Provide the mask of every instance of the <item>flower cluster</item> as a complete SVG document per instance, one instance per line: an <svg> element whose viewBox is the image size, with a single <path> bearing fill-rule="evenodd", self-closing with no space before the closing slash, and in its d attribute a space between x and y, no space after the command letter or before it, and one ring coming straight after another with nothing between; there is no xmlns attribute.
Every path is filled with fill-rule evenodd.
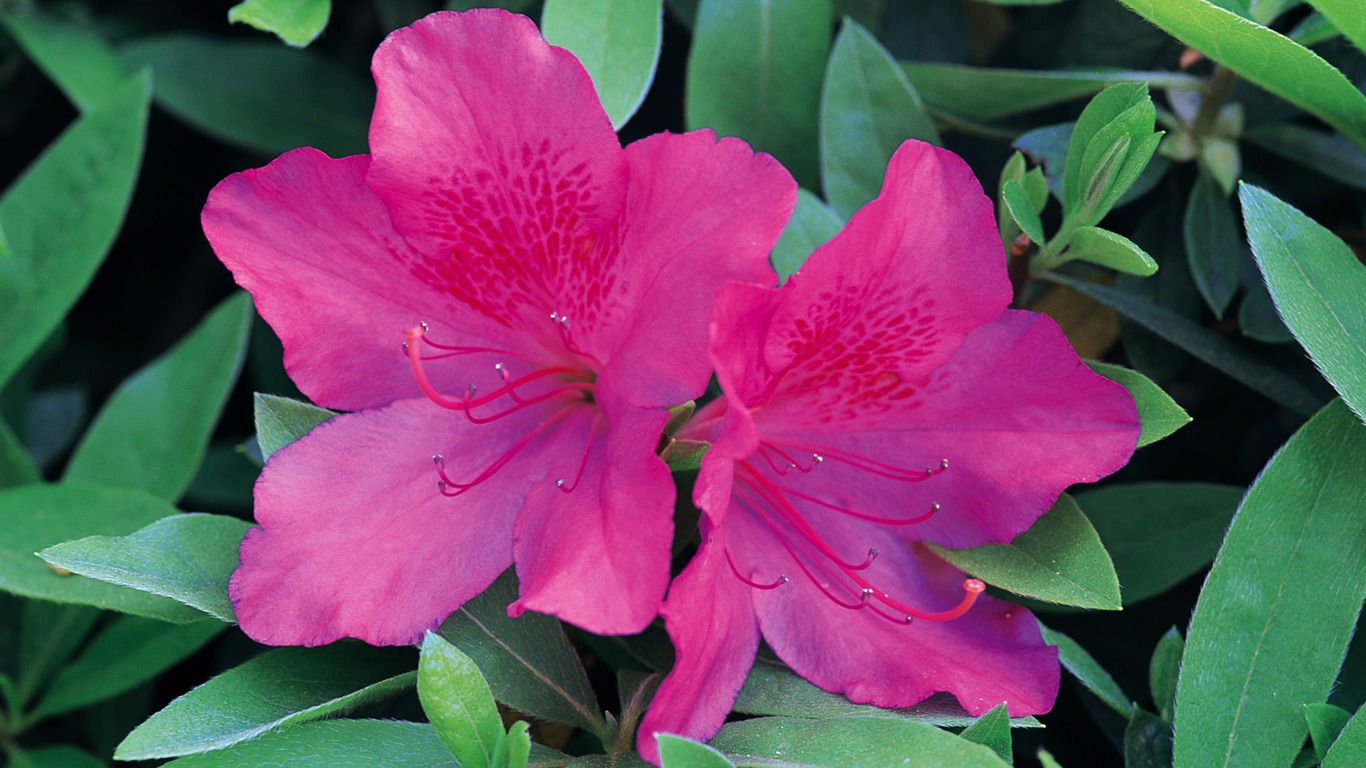
<svg viewBox="0 0 1366 768"><path fill-rule="evenodd" d="M219 183L202 214L207 238L285 344L287 371L314 403L345 412L271 457L255 489L257 527L248 532L229 591L244 632L265 643L315 645L350 636L375 644L410 644L513 565L522 591L508 612L542 611L599 634L637 633L662 613L679 654L642 727L639 749L653 759L656 731L708 738L722 724L762 638L798 673L855 701L903 707L945 690L975 714L1004 701L1013 715L1047 711L1057 690L1057 662L1027 610L980 594L984 587L934 556L925 543L957 547L1008 541L1029 527L1066 486L1114 472L1132 452L1139 425L1126 391L1085 369L1051 320L1006 308L1011 296L989 203L964 163L945 151L910 141L892 158L883 192L779 290L766 259L795 203L795 182L772 158L706 131L651 136L622 149L581 65L520 16L491 11L436 14L390 35L373 58L378 92L368 155L337 159L304 148ZM701 396L714 370L725 394L702 408L679 436L711 444L696 484L702 544L670 588L675 485L657 451L670 408Z"/></svg>

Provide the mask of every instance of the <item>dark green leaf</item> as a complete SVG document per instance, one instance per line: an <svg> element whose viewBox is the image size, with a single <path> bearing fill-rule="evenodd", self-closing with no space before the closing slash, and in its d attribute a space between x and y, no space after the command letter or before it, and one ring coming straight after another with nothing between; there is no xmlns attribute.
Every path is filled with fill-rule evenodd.
<svg viewBox="0 0 1366 768"><path fill-rule="evenodd" d="M1090 654L1068 636L1041 625L1044 642L1058 647L1060 664L1079 682L1109 707L1127 719L1131 717L1135 709L1130 698L1124 694L1112 677L1095 660Z"/></svg>
<svg viewBox="0 0 1366 768"><path fill-rule="evenodd" d="M1216 316L1222 318L1238 286L1243 252L1243 241L1232 206L1217 183L1205 174L1201 174L1190 194L1184 224L1184 236L1191 272L1201 293Z"/></svg>
<svg viewBox="0 0 1366 768"><path fill-rule="evenodd" d="M771 254L771 263L781 281L796 272L813 251L840 231L843 221L814 194L804 189L798 189L796 209L785 227Z"/></svg>
<svg viewBox="0 0 1366 768"><path fill-rule="evenodd" d="M516 600L518 592L515 576L510 569L483 593L467 602L442 623L439 633L475 661L497 699L526 714L581 727L601 737L606 736L606 725L599 715L602 711L591 688L579 657L567 640L559 623L553 617L528 612L515 619L507 617L506 606Z"/></svg>
<svg viewBox="0 0 1366 768"><path fill-rule="evenodd" d="M86 606L56 603L39 600L22 601L18 663L17 698L26 704L51 674L79 648L101 615L99 610Z"/></svg>
<svg viewBox="0 0 1366 768"><path fill-rule="evenodd" d="M853 718L814 720L774 717L727 724L710 743L738 766L761 766L785 768L836 766L843 768L886 768L891 765L906 768L1002 768L1007 765L990 749L929 725L903 720Z"/></svg>
<svg viewBox="0 0 1366 768"><path fill-rule="evenodd" d="M14 768L104 768L104 762L77 747L65 745L48 746L24 753L24 761L15 760L9 764Z"/></svg>
<svg viewBox="0 0 1366 768"><path fill-rule="evenodd" d="M1111 485L1078 493L1078 499L1111 555L1123 589L1124 604L1129 605L1166 590L1210 562L1217 550L1244 490L1240 487L1200 483L1150 483Z"/></svg>
<svg viewBox="0 0 1366 768"><path fill-rule="evenodd" d="M961 733L962 738L989 747L1008 764L1013 764L1013 756L1010 723L1005 704L1000 704L982 715L978 720Z"/></svg>
<svg viewBox="0 0 1366 768"><path fill-rule="evenodd" d="M0 228L4 229L13 254L0 260L0 376L1 387L50 335L83 291L111 245L126 212L142 156L151 86L145 74L122 81L98 106L76 122L25 171L0 199Z"/></svg>
<svg viewBox="0 0 1366 768"><path fill-rule="evenodd" d="M304 47L317 38L327 24L331 9L331 0L244 0L228 10L229 22L247 24L256 28L276 35L291 46Z"/></svg>
<svg viewBox="0 0 1366 768"><path fill-rule="evenodd" d="M835 212L845 218L876 196L881 188L887 165L896 149L907 139L914 138L936 144L942 143L937 129L925 111L915 91L882 45L857 22L846 20L831 50L821 97L820 128L820 151L822 176L826 198Z"/></svg>
<svg viewBox="0 0 1366 768"><path fill-rule="evenodd" d="M1328 752L1322 763L1322 768L1357 768L1362 765L1366 765L1366 713L1366 705L1356 711Z"/></svg>
<svg viewBox="0 0 1366 768"><path fill-rule="evenodd" d="M1342 240L1290 206L1257 187L1245 184L1241 191L1245 221L1255 257L1282 318L1326 378L1361 419L1366 420L1366 299L1366 269Z"/></svg>
<svg viewBox="0 0 1366 768"><path fill-rule="evenodd" d="M1123 736L1124 768L1172 768L1172 728L1170 724L1140 708L1135 708L1126 725Z"/></svg>
<svg viewBox="0 0 1366 768"><path fill-rule="evenodd" d="M456 757L463 768L503 768L494 765L499 746L505 735L493 696L474 661L438 635L428 631L422 643L417 685L424 712L442 740Z"/></svg>
<svg viewBox="0 0 1366 768"><path fill-rule="evenodd" d="M1258 126L1244 134L1244 138L1252 143L1311 169L1345 185L1359 189L1366 189L1366 153L1339 134L1332 134L1288 123Z"/></svg>
<svg viewBox="0 0 1366 768"><path fill-rule="evenodd" d="M1153 275L1158 269L1158 265L1145 251L1130 240L1114 232L1090 226L1076 228L1071 236L1066 256L1069 260L1076 259L1105 266L1120 272L1142 276Z"/></svg>
<svg viewBox="0 0 1366 768"><path fill-rule="evenodd" d="M335 412L304 402L281 396L254 393L254 414L257 439L263 457L267 458L280 449L304 436L316 426L333 417Z"/></svg>
<svg viewBox="0 0 1366 768"><path fill-rule="evenodd" d="M1260 272L1255 265L1255 260L1249 260L1246 264L1242 282L1243 290L1243 298L1239 308L1238 321L1240 329L1245 336L1266 343L1282 344L1294 342L1294 337L1280 317Z"/></svg>
<svg viewBox="0 0 1366 768"><path fill-rule="evenodd" d="M1093 361L1086 361L1087 365L1095 372L1125 386L1134 400L1138 411L1141 428L1136 447L1144 447L1169 436L1192 421L1191 417L1157 385L1141 373L1119 366Z"/></svg>
<svg viewBox="0 0 1366 768"><path fill-rule="evenodd" d="M118 92L124 76L122 64L112 50L98 34L74 22L63 21L32 8L21 10L16 6L14 10L0 10L0 24L18 42L25 52L63 91L82 112L88 112L103 103L110 94Z"/></svg>
<svg viewBox="0 0 1366 768"><path fill-rule="evenodd" d="M1289 764L1306 736L1300 704L1326 700L1341 662L1366 591L1366 517L1361 516L1361 500L1366 494L1366 428L1339 399L1334 401L1298 430L1262 472L1243 501L1201 593L1189 627L1176 704L1176 761L1178 765L1227 766L1247 761L1262 764Z"/></svg>
<svg viewBox="0 0 1366 768"><path fill-rule="evenodd" d="M1306 704L1304 708L1304 715L1315 754L1320 762L1324 759L1329 749L1338 738L1353 714L1332 704Z"/></svg>
<svg viewBox="0 0 1366 768"><path fill-rule="evenodd" d="M541 16L541 29L548 42L567 48L577 57L591 76L604 108L616 129L620 129L639 108L653 80L661 48L663 11L662 0L609 0L605 2L585 3L574 0L546 0Z"/></svg>
<svg viewBox="0 0 1366 768"><path fill-rule="evenodd" d="M287 766L324 766L330 768L432 768L456 765L430 724L383 720L334 720L309 723L278 730L222 750L184 757L166 764L167 768L229 768Z"/></svg>
<svg viewBox="0 0 1366 768"><path fill-rule="evenodd" d="M7 422L0 418L0 489L11 488L36 483L42 481L42 474L23 443L14 433Z"/></svg>
<svg viewBox="0 0 1366 768"><path fill-rule="evenodd" d="M368 142L368 124L374 97L372 84L309 52L288 49L269 41L224 39L178 34L136 41L120 50L124 62L135 68L153 67L156 102L166 110L212 136L271 156L301 146L314 146L335 157L365 152Z"/></svg>
<svg viewBox="0 0 1366 768"><path fill-rule="evenodd" d="M271 651L223 673L177 698L130 733L115 751L116 759L128 761L181 756L225 748L282 727L333 716L411 687L416 680L411 653L387 649L377 649L358 644L342 643L320 648L286 648Z"/></svg>
<svg viewBox="0 0 1366 768"><path fill-rule="evenodd" d="M1020 230L1034 242L1043 245L1046 241L1042 222L1039 216L1039 209L1034 206L1022 184L1014 180L1007 180L1002 187L1002 199L1011 217Z"/></svg>
<svg viewBox="0 0 1366 768"><path fill-rule="evenodd" d="M661 768L735 768L735 764L729 761L723 754L708 746L682 737L669 734L660 734L656 736L658 742Z"/></svg>
<svg viewBox="0 0 1366 768"><path fill-rule="evenodd" d="M227 593L229 577L238 564L238 548L250 524L234 517L198 513L168 516L128 536L92 536L46 548L38 554L50 564L83 576L173 599L225 622L235 621Z"/></svg>
<svg viewBox="0 0 1366 768"><path fill-rule="evenodd" d="M935 552L959 568L997 587L1028 597L1049 602L1105 610L1119 610L1121 606L1120 588L1114 568L1096 531L1071 496L1063 494L1049 511L1037 520L1031 528L1008 544L953 550L930 545Z"/></svg>
<svg viewBox="0 0 1366 768"><path fill-rule="evenodd" d="M242 364L249 327L253 316L250 298L244 292L224 301L172 349L125 380L105 404L77 446L63 478L145 490L173 502L188 488L207 450L208 441Z"/></svg>
<svg viewBox="0 0 1366 768"><path fill-rule="evenodd" d="M685 100L685 121L688 129L711 128L723 135L737 136L780 160L806 189L818 188L818 120L822 80L830 43L832 11L829 0L702 0L697 15L687 69Z"/></svg>
<svg viewBox="0 0 1366 768"><path fill-rule="evenodd" d="M1172 721L1176 691L1181 659L1184 649L1184 640L1177 628L1172 627L1160 640L1150 661L1149 672L1150 691L1155 705L1162 720L1168 723Z"/></svg>

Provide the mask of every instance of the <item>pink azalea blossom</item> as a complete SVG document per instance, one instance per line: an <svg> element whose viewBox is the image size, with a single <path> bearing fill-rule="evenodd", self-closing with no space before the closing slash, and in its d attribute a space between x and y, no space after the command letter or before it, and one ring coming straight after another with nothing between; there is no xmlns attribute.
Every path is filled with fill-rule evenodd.
<svg viewBox="0 0 1366 768"><path fill-rule="evenodd" d="M908 707L937 692L949 692L974 716L1004 701L1013 716L1050 710L1060 681L1056 650L1043 644L1037 623L1026 609L980 594L984 586L933 555L922 541L956 548L1007 542L1028 528L1072 483L1093 481L1122 467L1135 447L1139 427L1134 404L1124 389L1085 368L1055 324L1044 315L1006 309L1012 294L989 202L964 162L945 150L909 141L892 158L882 192L780 290L731 283L723 289L711 329L710 351L725 397L704 408L683 436L714 441L701 467L694 497L703 511L700 551L673 584L662 612L678 653L676 666L661 686L639 733L641 754L656 760L655 732L708 739L720 728L753 662L761 636L792 669L825 690L884 707Z"/></svg>
<svg viewBox="0 0 1366 768"><path fill-rule="evenodd" d="M796 186L782 166L736 139L717 140L711 132L652 136L622 149L585 71L569 52L546 44L530 20L499 11L435 14L389 36L373 58L378 97L370 132L371 155L333 159L307 147L285 154L265 167L233 175L214 188L202 217L207 238L284 342L286 367L301 390L320 406L347 411L271 457L256 488L256 518L230 586L235 612L247 634L265 643L317 645L349 635L376 644L410 644L515 563L522 595L508 610L549 612L598 633L638 632L655 616L668 581L674 490L669 471L655 453L667 409L703 392L711 367L699 354L718 289L727 280L771 282L766 256L793 206Z"/></svg>

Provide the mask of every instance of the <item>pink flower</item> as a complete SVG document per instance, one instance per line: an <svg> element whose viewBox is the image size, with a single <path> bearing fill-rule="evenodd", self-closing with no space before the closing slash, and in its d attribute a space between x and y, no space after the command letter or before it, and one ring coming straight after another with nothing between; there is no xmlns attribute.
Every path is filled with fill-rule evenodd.
<svg viewBox="0 0 1366 768"><path fill-rule="evenodd" d="M1006 309L1011 293L989 203L967 166L950 152L907 141L891 160L882 192L780 290L733 284L723 288L711 330L710 352L725 396L702 410L683 436L715 440L701 467L694 497L703 511L701 550L674 583L662 611L678 652L676 666L660 688L638 736L641 753L656 760L656 731L708 739L719 729L752 665L760 637L798 674L855 702L902 708L947 690L974 716L1004 701L1013 716L1048 711L1056 695L1059 673L1055 649L1043 644L1037 624L1026 609L979 594L984 586L936 557L920 541L961 548L1011 540L1048 509L1066 486L1108 475L1128 461L1139 431L1134 403L1123 388L1090 372L1078 359L1055 324L1045 316Z"/></svg>
<svg viewBox="0 0 1366 768"><path fill-rule="evenodd" d="M202 217L207 238L284 342L286 366L298 387L321 406L347 411L272 457L256 487L256 516L229 591L246 634L265 643L318 645L349 635L376 644L410 644L515 562L522 595L508 610L552 613L597 633L637 632L653 619L668 581L674 488L666 465L654 454L668 408L703 392L711 366L699 356L717 290L727 280L770 281L766 256L795 202L795 183L773 159L709 132L652 136L622 149L583 69L569 52L546 44L530 20L498 11L435 14L390 35L373 57L378 97L369 137L373 155L333 159L309 148L289 152L263 168L233 175L214 188Z"/></svg>

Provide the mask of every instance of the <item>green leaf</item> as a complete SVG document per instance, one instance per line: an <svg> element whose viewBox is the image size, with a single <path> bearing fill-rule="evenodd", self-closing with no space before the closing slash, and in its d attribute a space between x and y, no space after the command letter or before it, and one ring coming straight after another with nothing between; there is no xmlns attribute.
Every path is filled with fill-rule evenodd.
<svg viewBox="0 0 1366 768"><path fill-rule="evenodd" d="M1008 764L1013 764L1012 743L1010 729L1010 721L1004 703L998 705L982 715L979 719L960 734L962 738L989 747Z"/></svg>
<svg viewBox="0 0 1366 768"><path fill-rule="evenodd" d="M1199 177L1189 197L1184 223L1184 240L1192 274L1203 297L1218 318L1222 318L1238 286L1243 252L1243 241L1232 206L1217 183L1203 172Z"/></svg>
<svg viewBox="0 0 1366 768"><path fill-rule="evenodd" d="M1366 517L1361 516L1361 500L1366 494L1366 427L1337 399L1299 429L1263 470L1241 505L1197 602L1189 627L1176 704L1176 765L1227 766L1242 762L1288 765L1303 741L1306 732L1299 705L1326 699L1341 663L1366 591Z"/></svg>
<svg viewBox="0 0 1366 768"><path fill-rule="evenodd" d="M526 613L515 619L507 617L506 606L517 599L518 589L514 573L510 569L483 593L467 602L441 625L439 634L474 659L497 700L525 714L581 727L607 741L607 726L600 716L601 710L578 655L569 643L558 621L547 615Z"/></svg>
<svg viewBox="0 0 1366 768"><path fill-rule="evenodd" d="M1366 713L1366 705L1355 712L1327 753L1322 762L1322 768L1354 768L1366 764Z"/></svg>
<svg viewBox="0 0 1366 768"><path fill-rule="evenodd" d="M532 744L529 734L529 723L519 720L509 728L505 741L507 758L506 763L507 768L526 768L531 756Z"/></svg>
<svg viewBox="0 0 1366 768"><path fill-rule="evenodd" d="M308 723L271 732L260 737L222 750L184 757L166 764L167 768L242 768L246 766L326 766L330 768L429 768L452 765L451 756L430 724L389 720L334 720Z"/></svg>
<svg viewBox="0 0 1366 768"><path fill-rule="evenodd" d="M425 636L421 649L417 686L423 709L441 739L456 757L463 768L489 768L504 736L502 725L493 695L474 661L438 635L428 631Z"/></svg>
<svg viewBox="0 0 1366 768"><path fill-rule="evenodd" d="M227 591L229 577L238 564L238 549L250 523L233 517L198 513L175 515L161 519L128 536L92 536L51 546L39 552L39 556L52 565L79 575L173 599L225 622L235 622Z"/></svg>
<svg viewBox="0 0 1366 768"><path fill-rule="evenodd" d="M1167 437L1191 422L1192 418L1156 384L1139 372L1119 366L1093 361L1085 362L1095 372L1124 386L1133 398L1137 407L1141 428L1136 447L1144 447Z"/></svg>
<svg viewBox="0 0 1366 768"><path fill-rule="evenodd" d="M1356 0L1308 0L1309 4L1319 11L1326 19L1361 51L1366 51L1366 14Z"/></svg>
<svg viewBox="0 0 1366 768"><path fill-rule="evenodd" d="M1304 714L1314 752L1320 762L1324 759L1329 749L1338 738L1353 714L1332 704L1305 704Z"/></svg>
<svg viewBox="0 0 1366 768"><path fill-rule="evenodd" d="M1184 640L1177 627L1172 627L1158 642L1149 665L1149 678L1150 692L1162 720L1168 723L1172 722L1178 677L1180 669L1181 658L1184 651Z"/></svg>
<svg viewBox="0 0 1366 768"><path fill-rule="evenodd" d="M1280 344L1293 343L1295 339L1275 308L1274 302L1254 261L1249 259L1245 264L1242 278L1243 298L1239 306L1238 319L1239 328L1245 336L1266 343Z"/></svg>
<svg viewBox="0 0 1366 768"><path fill-rule="evenodd" d="M915 91L890 55L868 31L851 19L846 19L833 45L826 70L820 105L820 147L821 169L826 197L835 212L846 219L880 192L888 163L896 150L906 139L915 138L935 144L942 144L937 128L925 111Z"/></svg>
<svg viewBox="0 0 1366 768"><path fill-rule="evenodd" d="M654 78L662 44L663 8L662 0L608 0L604 2L584 3L577 0L546 0L541 16L541 30L548 42L568 49L578 58L593 80L599 97L615 129L620 129L639 108Z"/></svg>
<svg viewBox="0 0 1366 768"><path fill-rule="evenodd" d="M125 380L108 400L82 438L65 470L64 478L139 489L175 502L190 484L206 452L210 436L243 361L247 336L253 315L250 297L242 292L224 301L176 346Z"/></svg>
<svg viewBox="0 0 1366 768"><path fill-rule="evenodd" d="M1040 748L1036 753L1036 757L1043 768L1062 768L1056 760L1051 754L1044 749Z"/></svg>
<svg viewBox="0 0 1366 768"><path fill-rule="evenodd" d="M781 281L795 273L814 250L836 235L843 225L843 220L815 195L805 189L798 189L796 208L785 227L771 254L771 263Z"/></svg>
<svg viewBox="0 0 1366 768"><path fill-rule="evenodd" d="M374 98L373 85L336 64L305 51L293 50L268 41L224 39L175 33L136 41L121 48L120 54L125 63L134 68L150 66L154 74L156 102L167 111L213 137L271 156L301 146L314 146L335 157L366 152L368 144L368 125Z"/></svg>
<svg viewBox="0 0 1366 768"><path fill-rule="evenodd" d="M1042 245L1046 243L1042 222L1039 216L1039 209L1035 208L1028 194L1020 182L1009 180L1003 184L1001 195L1010 216L1022 232L1035 243Z"/></svg>
<svg viewBox="0 0 1366 768"><path fill-rule="evenodd" d="M26 600L22 602L19 626L20 636L18 659L17 699L26 706L33 694L47 681L48 677L78 649L102 614L99 610L86 606L55 603L39 600Z"/></svg>
<svg viewBox="0 0 1366 768"><path fill-rule="evenodd" d="M1125 718L1130 718L1134 710L1131 699L1125 695L1111 676L1096 662L1094 658L1070 637L1040 624L1045 643L1058 647L1059 660L1063 667L1088 690L1094 694L1105 704Z"/></svg>
<svg viewBox="0 0 1366 768"><path fill-rule="evenodd" d="M41 471L33 460L27 448L4 419L0 417L0 489L16 487L41 482L43 478Z"/></svg>
<svg viewBox="0 0 1366 768"><path fill-rule="evenodd" d="M22 11L17 10L0 10L0 24L19 44L27 55L56 83L81 112L86 113L103 103L110 93L119 91L124 77L122 64L103 38L78 23L59 20L33 8Z"/></svg>
<svg viewBox="0 0 1366 768"><path fill-rule="evenodd" d="M1129 605L1162 592L1204 567L1214 556L1244 491L1241 487L1201 483L1150 482L1111 485L1078 493L1077 498L1110 553L1123 588L1124 604Z"/></svg>
<svg viewBox="0 0 1366 768"><path fill-rule="evenodd" d="M1124 768L1171 768L1173 764L1172 757L1172 728L1169 723L1140 708L1134 708L1125 727L1123 738Z"/></svg>
<svg viewBox="0 0 1366 768"><path fill-rule="evenodd" d="M1063 169L1063 199L1065 211L1069 217L1083 208L1091 209L1093 213L1083 224L1095 224L1109 209L1102 203L1121 183L1121 170L1127 166L1129 157L1139 151L1140 139L1152 133L1155 113L1146 85L1141 83L1121 83L1109 87L1093 98L1079 117L1071 136ZM1086 189L1098 185L1097 192L1088 195ZM1114 197L1124 190L1119 188Z"/></svg>
<svg viewBox="0 0 1366 768"><path fill-rule="evenodd" d="M64 132L0 198L0 220L13 254L0 260L0 378L2 387L51 334L88 284L121 227L141 161L148 112L150 84L145 74L122 81L103 101Z"/></svg>
<svg viewBox="0 0 1366 768"><path fill-rule="evenodd" d="M258 443L263 457L267 459L278 450L308 434L313 428L335 416L335 412L302 401L280 396L258 393L254 395L254 417Z"/></svg>
<svg viewBox="0 0 1366 768"><path fill-rule="evenodd" d="M739 766L780 766L784 768L835 766L843 768L885 768L890 765L905 768L1002 768L1007 765L990 749L929 725L903 720L848 718L818 720L772 717L727 724L709 744Z"/></svg>
<svg viewBox="0 0 1366 768"><path fill-rule="evenodd" d="M139 491L103 487L78 483L55 485L33 485L0 492L0 590L31 598L87 605L173 622L190 622L204 619L203 613L169 599L75 575L61 575L34 553L51 545L90 535L125 535L166 516L177 514L177 510L165 501Z"/></svg>
<svg viewBox="0 0 1366 768"><path fill-rule="evenodd" d="M1358 145L1366 149L1366 97L1340 71L1308 49L1268 28L1246 20L1205 0L1121 0L1125 5L1184 43L1264 89L1310 112L1344 133Z"/></svg>
<svg viewBox="0 0 1366 768"><path fill-rule="evenodd" d="M739 136L755 149L771 153L792 172L799 184L809 189L817 188L819 176L817 153L821 86L830 43L832 13L830 0L703 0L698 9L687 66L685 96L685 122L688 129L712 128L722 135Z"/></svg>
<svg viewBox="0 0 1366 768"><path fill-rule="evenodd" d="M1147 277L1158 271L1158 264L1141 248L1130 240L1116 233L1096 227L1084 226L1076 229L1071 235L1066 256L1069 260L1076 259L1105 266L1120 272Z"/></svg>
<svg viewBox="0 0 1366 768"><path fill-rule="evenodd" d="M1358 189L1366 189L1366 154L1340 134L1324 132L1289 123L1258 126L1246 132L1243 137L1250 142L1294 162L1298 163L1342 184Z"/></svg>
<svg viewBox="0 0 1366 768"><path fill-rule="evenodd" d="M13 760L8 764L14 768L105 768L105 762L78 748L66 745L44 747L24 753L24 760Z"/></svg>
<svg viewBox="0 0 1366 768"><path fill-rule="evenodd" d="M1360 418L1366 421L1366 300L1366 269L1342 240L1290 206L1257 187L1245 184L1240 193L1244 207L1244 217L1254 254L1281 317L1325 377Z"/></svg>
<svg viewBox="0 0 1366 768"><path fill-rule="evenodd" d="M1121 606L1120 587L1111 561L1095 530L1072 498L1064 493L1049 511L1037 520L1030 529L1007 544L953 550L930 545L936 553L957 567L997 587L1032 598L1049 602L1105 610L1119 610Z"/></svg>
<svg viewBox="0 0 1366 768"><path fill-rule="evenodd" d="M656 736L659 752L661 768L735 768L735 764L718 751L710 747L683 737L661 733Z"/></svg>
<svg viewBox="0 0 1366 768"><path fill-rule="evenodd" d="M179 625L172 625L135 616L120 616L96 635L80 656L60 670L30 717L32 721L78 709L113 697L151 679L191 655L226 628L222 623L204 621Z"/></svg>
<svg viewBox="0 0 1366 768"><path fill-rule="evenodd" d="M359 644L341 643L319 648L286 648L270 651L218 675L176 699L132 731L115 750L115 759L127 761L167 758L217 750L255 738L276 729L336 715L412 687L416 679L411 653L406 650L378 649Z"/></svg>
<svg viewBox="0 0 1366 768"><path fill-rule="evenodd" d="M1228 341L1218 334L1195 323L1168 309L1113 288L1050 272L1045 279L1065 285L1115 310L1270 399L1302 415L1312 414L1323 400L1276 366L1260 359Z"/></svg>
<svg viewBox="0 0 1366 768"><path fill-rule="evenodd" d="M327 25L331 9L331 0L244 0L228 10L228 20L233 23L244 23L263 31L273 33L289 45L301 48L314 41Z"/></svg>

